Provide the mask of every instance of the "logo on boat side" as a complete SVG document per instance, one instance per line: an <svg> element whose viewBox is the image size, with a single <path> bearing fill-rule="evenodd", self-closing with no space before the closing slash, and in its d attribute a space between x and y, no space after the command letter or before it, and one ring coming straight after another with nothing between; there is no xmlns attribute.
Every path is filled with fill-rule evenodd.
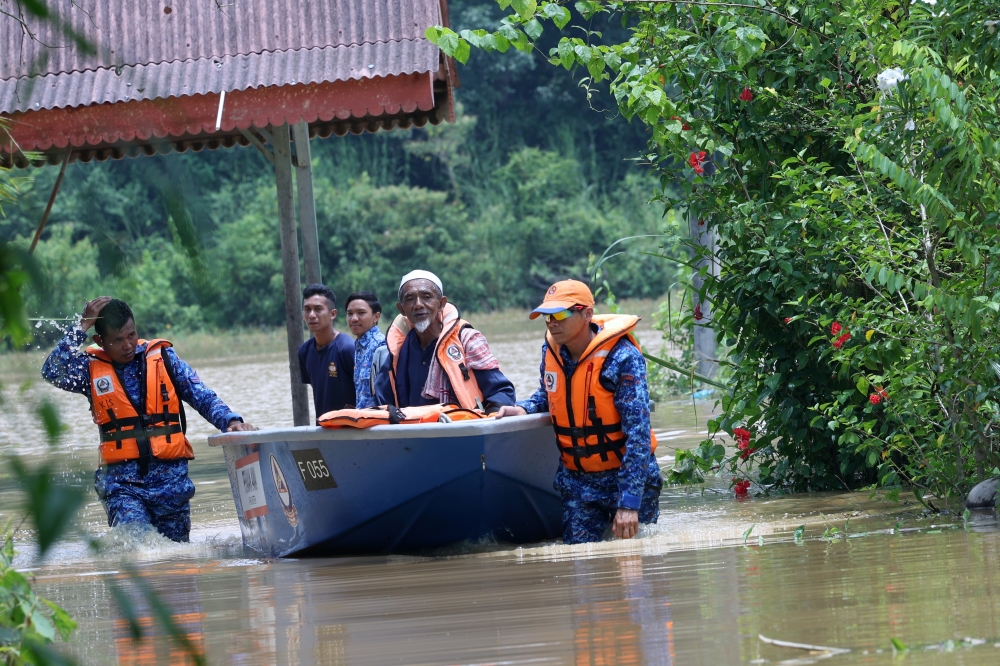
<svg viewBox="0 0 1000 666"><path fill-rule="evenodd" d="M449 358L453 361L457 362L461 361L462 357L461 350L455 343L446 348L446 353Z"/></svg>
<svg viewBox="0 0 1000 666"><path fill-rule="evenodd" d="M110 377L106 376L102 376L94 379L95 396L102 396L114 392L114 386Z"/></svg>
<svg viewBox="0 0 1000 666"><path fill-rule="evenodd" d="M544 377L544 384L546 392L554 392L558 390L558 375L554 372L545 372Z"/></svg>
<svg viewBox="0 0 1000 666"><path fill-rule="evenodd" d="M235 461L236 482L239 493L240 505L243 510L243 518L248 521L254 518L268 514L268 508L265 495L261 481L262 478L258 453L254 452Z"/></svg>
<svg viewBox="0 0 1000 666"><path fill-rule="evenodd" d="M294 527L299 523L297 511L292 501L289 488L282 471L274 455L270 453L270 461L273 479L286 518L291 526Z"/></svg>

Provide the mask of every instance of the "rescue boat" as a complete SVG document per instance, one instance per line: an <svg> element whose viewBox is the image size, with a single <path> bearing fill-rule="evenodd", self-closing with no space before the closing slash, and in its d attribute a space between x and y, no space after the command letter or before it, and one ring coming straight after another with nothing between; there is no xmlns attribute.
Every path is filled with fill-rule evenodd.
<svg viewBox="0 0 1000 666"><path fill-rule="evenodd" d="M517 544L557 539L561 534L561 502L551 483L560 460L548 414L489 419L407 425L381 425L366 429L302 427L216 434L209 438L209 444L223 449L245 547L267 556L321 556L429 551L462 541L478 542L485 539Z"/></svg>

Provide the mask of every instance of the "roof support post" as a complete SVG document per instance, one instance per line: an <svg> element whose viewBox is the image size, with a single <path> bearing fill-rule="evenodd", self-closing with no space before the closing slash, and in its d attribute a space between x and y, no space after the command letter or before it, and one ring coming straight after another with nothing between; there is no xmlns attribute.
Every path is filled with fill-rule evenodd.
<svg viewBox="0 0 1000 666"><path fill-rule="evenodd" d="M295 148L296 183L304 260L304 265L307 284L322 283L317 223L312 176L310 143L308 123L303 121L292 126L292 132Z"/></svg>
<svg viewBox="0 0 1000 666"><path fill-rule="evenodd" d="M290 134L288 123L273 128L274 164L275 168L285 306L285 317L291 386L292 407L294 426L309 425L308 393L301 380L298 359L298 349L304 341L301 308L301 290L298 247L292 177Z"/></svg>

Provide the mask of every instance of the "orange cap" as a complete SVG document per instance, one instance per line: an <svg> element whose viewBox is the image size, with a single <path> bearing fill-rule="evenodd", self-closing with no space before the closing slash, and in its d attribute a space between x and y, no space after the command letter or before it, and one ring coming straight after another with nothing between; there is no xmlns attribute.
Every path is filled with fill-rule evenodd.
<svg viewBox="0 0 1000 666"><path fill-rule="evenodd" d="M575 280L564 280L555 283L547 291L542 304L529 315L529 319L534 319L543 314L552 314L579 305L592 307L595 303L594 298L588 286L582 282Z"/></svg>

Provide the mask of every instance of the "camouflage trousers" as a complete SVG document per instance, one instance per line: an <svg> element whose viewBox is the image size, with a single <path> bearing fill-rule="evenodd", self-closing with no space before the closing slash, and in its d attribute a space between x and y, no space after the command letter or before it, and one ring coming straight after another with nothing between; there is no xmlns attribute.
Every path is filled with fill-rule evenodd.
<svg viewBox="0 0 1000 666"><path fill-rule="evenodd" d="M150 461L148 471L145 475L140 474L138 461L128 461L100 467L95 472L95 489L104 506L110 527L128 524L149 525L171 540L179 542L189 542L190 522L190 500L195 492L195 487L188 475L188 460L159 461L154 459Z"/></svg>
<svg viewBox="0 0 1000 666"><path fill-rule="evenodd" d="M572 472L561 466L553 486L561 493L563 511L562 515L563 543L574 544L601 541L611 526L618 509L619 494L617 480L617 471L594 473ZM639 522L643 524L657 523L659 515L659 499L662 483L658 468L651 467L650 475L643 488L643 493L638 513Z"/></svg>

